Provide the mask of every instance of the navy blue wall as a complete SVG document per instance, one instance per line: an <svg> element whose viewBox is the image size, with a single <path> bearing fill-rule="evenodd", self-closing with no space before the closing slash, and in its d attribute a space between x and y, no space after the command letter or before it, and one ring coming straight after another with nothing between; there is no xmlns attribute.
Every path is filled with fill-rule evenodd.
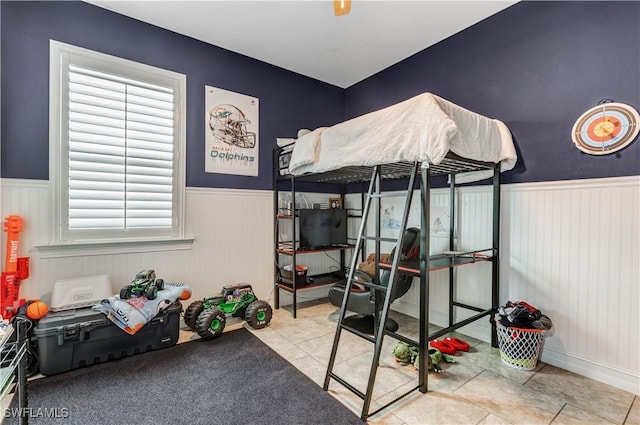
<svg viewBox="0 0 640 425"><path fill-rule="evenodd" d="M570 133L575 120L585 111L606 97L640 108L640 2L625 1L621 2L550 2L534 1L519 3L347 89L346 96L346 119L390 105L423 92L431 92L476 112L504 121L512 131L519 156L518 164L514 170L503 175L503 182L527 182L634 175L640 174L640 144L638 140L616 154L593 156L580 152L573 144Z"/></svg>
<svg viewBox="0 0 640 425"><path fill-rule="evenodd" d="M49 39L55 40L182 73L187 76L187 164L186 177L188 186L272 189L272 169L271 156L276 137L295 137L298 129L330 125L342 121L344 114L344 90L190 38L81 2L26 2L2 1L1 6L1 174L2 178L49 179L48 150ZM260 98L260 157L258 177L236 176L204 173L204 85L208 85Z"/></svg>
<svg viewBox="0 0 640 425"><path fill-rule="evenodd" d="M633 175L640 175L640 145L638 141L616 154L601 156L586 155L574 147L569 134L576 117L602 99L609 98L640 107L640 2L521 2L365 80L345 90L80 2L1 2L1 176L7 178L48 179L48 98L49 38L55 40L187 74L187 186L271 189L271 151L277 137L294 136L298 129L329 125L403 100L422 92L430 91L471 110L504 121L512 131L519 154L517 167L503 176L506 183ZM204 89L205 84L260 98L260 177L246 177L204 173Z"/></svg>

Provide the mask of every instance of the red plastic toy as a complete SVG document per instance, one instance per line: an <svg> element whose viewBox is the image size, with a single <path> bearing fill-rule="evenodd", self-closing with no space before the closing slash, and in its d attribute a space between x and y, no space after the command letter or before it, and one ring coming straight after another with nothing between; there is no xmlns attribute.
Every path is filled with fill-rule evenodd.
<svg viewBox="0 0 640 425"><path fill-rule="evenodd" d="M18 298L20 281L29 277L29 257L18 257L19 247L19 234L23 229L23 218L14 214L5 218L4 229L7 234L7 242L5 264L5 268L0 277L0 315L5 319L9 319L16 314L20 306L26 301Z"/></svg>

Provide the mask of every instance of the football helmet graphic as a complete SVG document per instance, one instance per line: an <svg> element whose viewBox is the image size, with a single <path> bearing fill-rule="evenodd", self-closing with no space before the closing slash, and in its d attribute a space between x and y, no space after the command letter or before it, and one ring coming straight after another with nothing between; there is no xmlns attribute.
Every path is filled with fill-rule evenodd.
<svg viewBox="0 0 640 425"><path fill-rule="evenodd" d="M244 148L254 148L256 143L256 133L247 131L247 125L251 123L240 109L230 104L221 104L211 109L209 113L209 126L212 132L214 139L230 145L234 145Z"/></svg>

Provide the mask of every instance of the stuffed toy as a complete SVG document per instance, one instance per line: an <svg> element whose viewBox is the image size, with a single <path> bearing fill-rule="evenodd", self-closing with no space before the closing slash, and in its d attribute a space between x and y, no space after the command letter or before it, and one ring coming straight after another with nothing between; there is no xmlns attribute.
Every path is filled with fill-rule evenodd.
<svg viewBox="0 0 640 425"><path fill-rule="evenodd" d="M365 261L360 263L357 268L362 271L369 275L373 279L375 276L375 255L370 253ZM380 254L380 263L390 263L390 254Z"/></svg>

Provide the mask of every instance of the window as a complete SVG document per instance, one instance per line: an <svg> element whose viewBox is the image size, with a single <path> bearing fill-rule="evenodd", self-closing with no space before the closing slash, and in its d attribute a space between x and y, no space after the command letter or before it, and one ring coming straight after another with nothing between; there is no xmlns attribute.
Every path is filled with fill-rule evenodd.
<svg viewBox="0 0 640 425"><path fill-rule="evenodd" d="M57 42L51 41L50 97L51 101L50 118L51 141L50 152L50 181L52 188L54 243L85 243L179 238L183 236L182 213L184 193L184 129L186 76L176 73Z"/></svg>

